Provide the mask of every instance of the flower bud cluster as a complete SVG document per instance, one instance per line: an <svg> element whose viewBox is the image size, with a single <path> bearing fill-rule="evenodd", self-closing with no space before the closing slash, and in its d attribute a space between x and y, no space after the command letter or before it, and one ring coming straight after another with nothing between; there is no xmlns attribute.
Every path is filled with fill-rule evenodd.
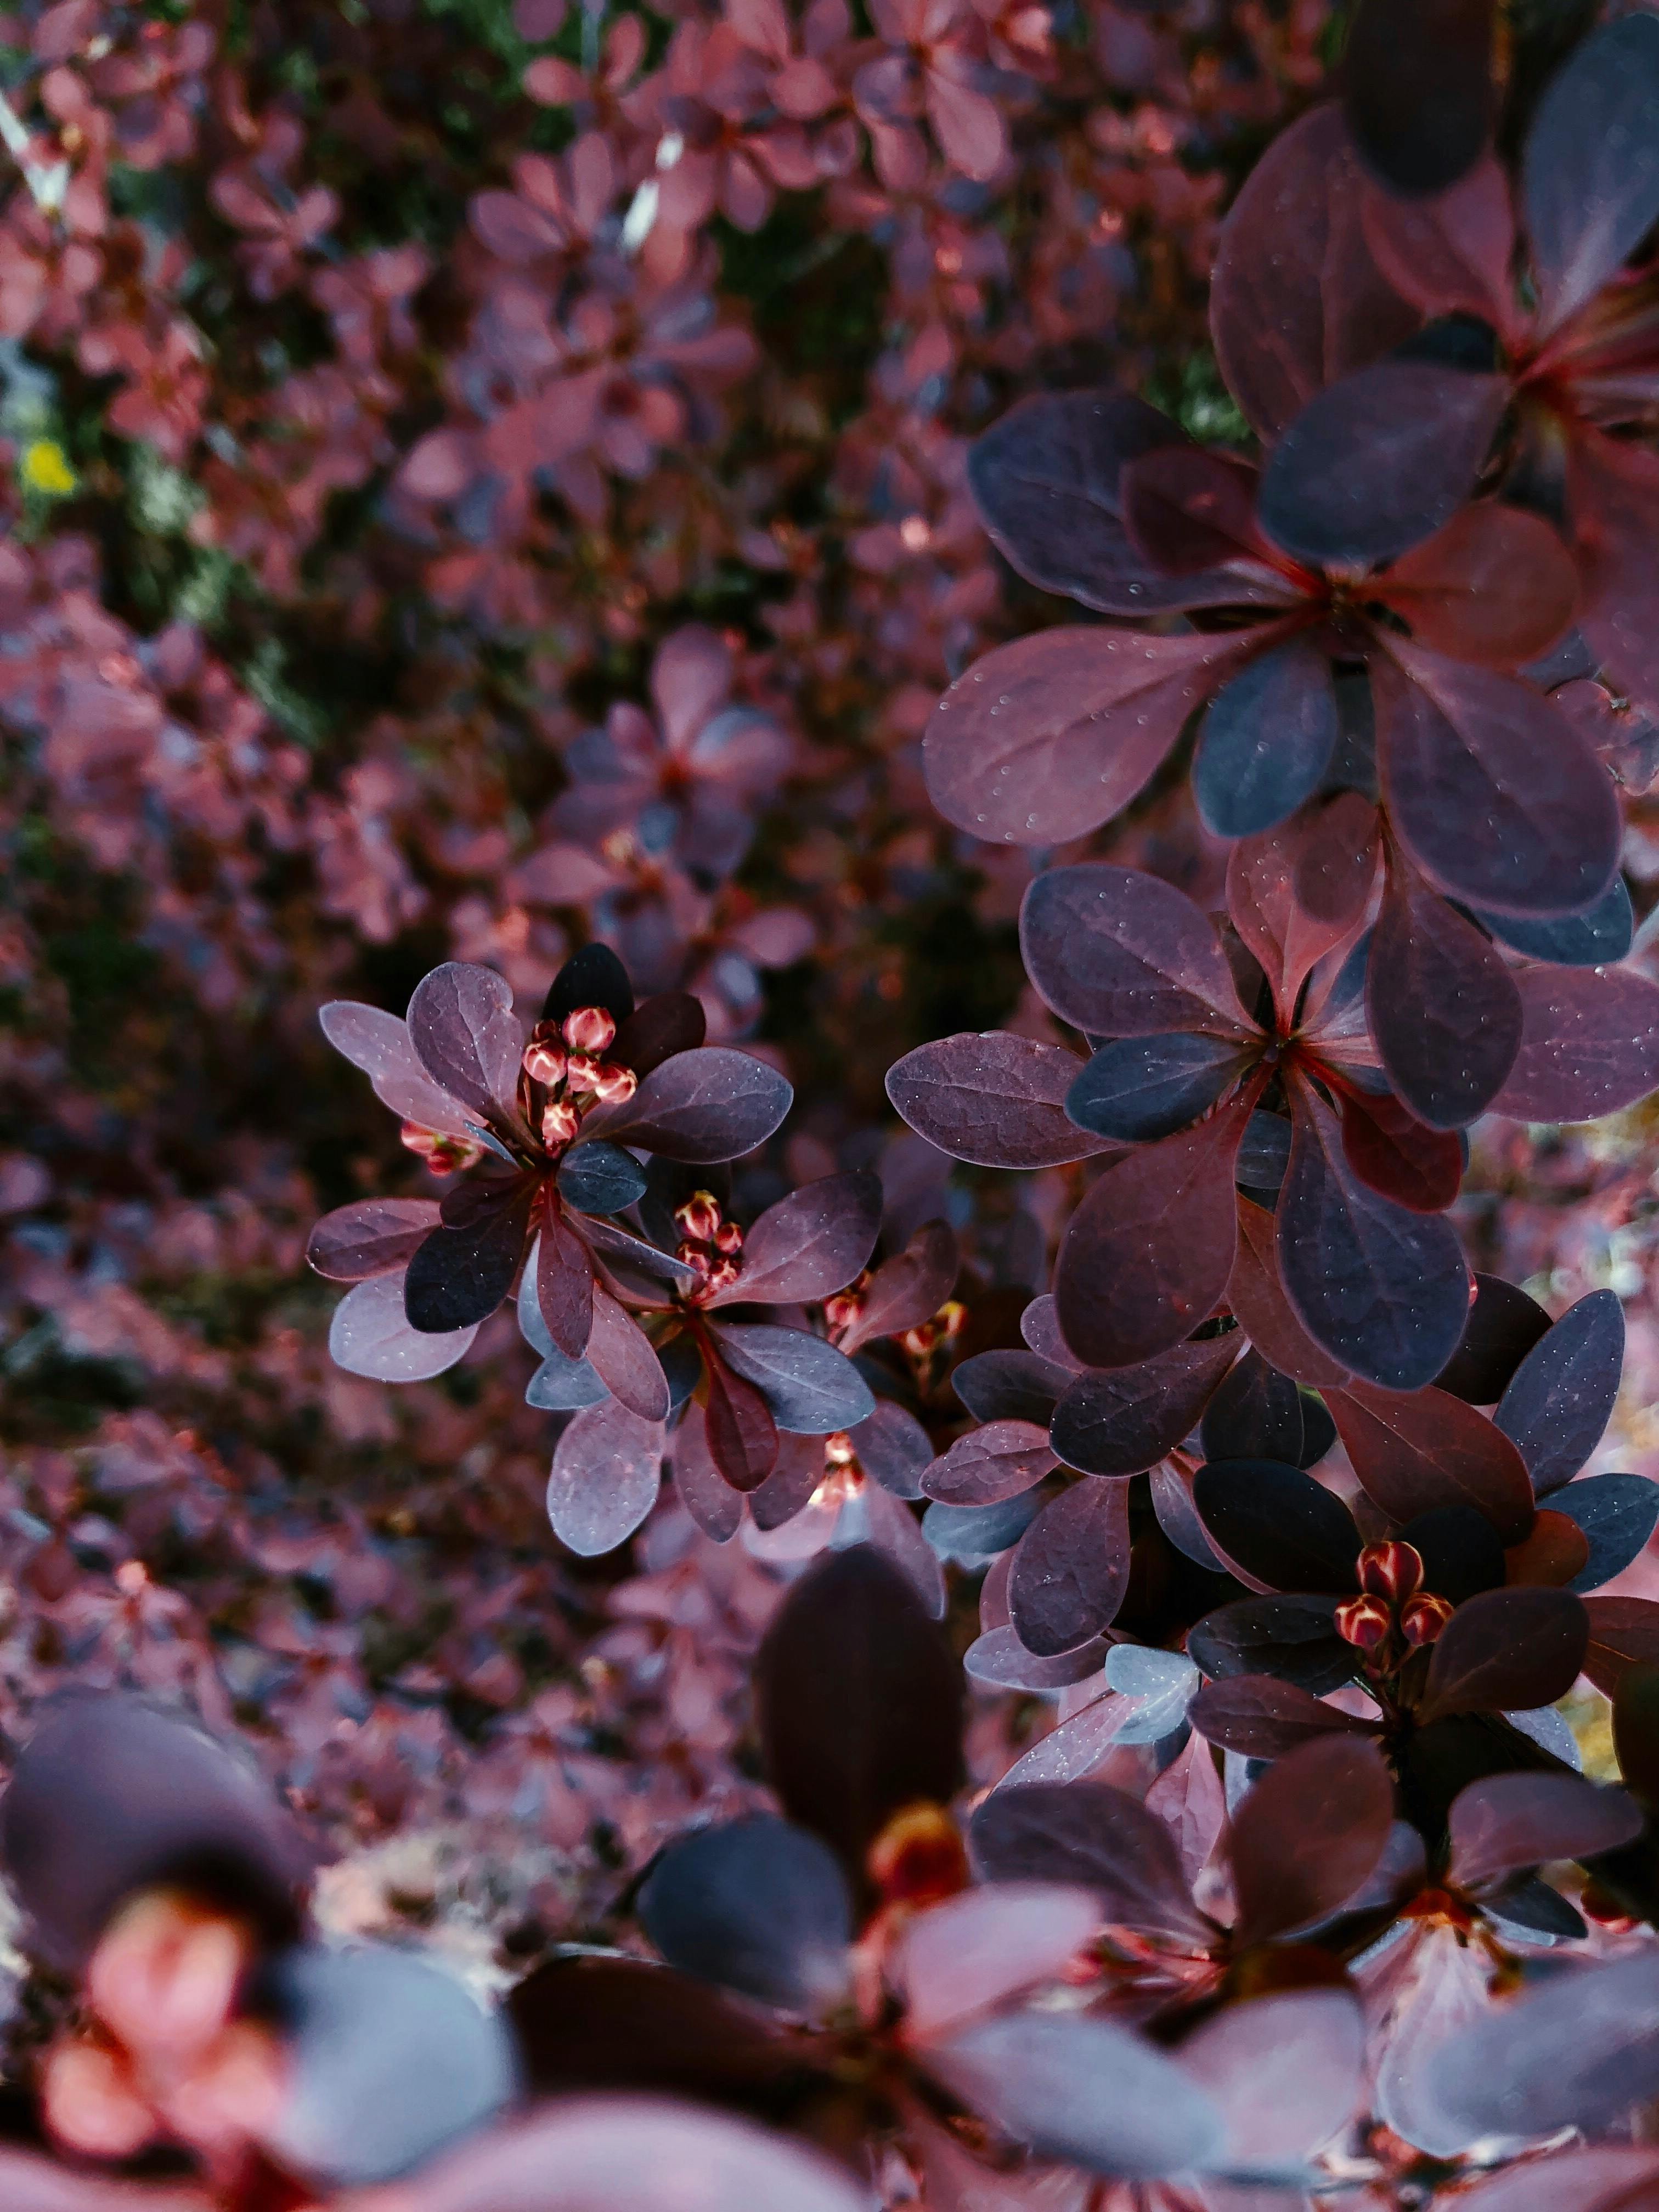
<svg viewBox="0 0 1659 2212"><path fill-rule="evenodd" d="M425 1128L415 1121L404 1121L399 1133L403 1146L422 1160L432 1175L444 1176L469 1169L482 1158L484 1148L480 1144Z"/></svg>
<svg viewBox="0 0 1659 2212"><path fill-rule="evenodd" d="M693 1303L699 1303L732 1286L741 1273L744 1236L738 1224L725 1219L720 1205L712 1193L700 1188L676 1211L674 1219L684 1234L676 1256L698 1275L698 1283L690 1294Z"/></svg>
<svg viewBox="0 0 1659 2212"><path fill-rule="evenodd" d="M1344 1639L1372 1656L1374 1664L1384 1668L1403 1657L1406 1651L1434 1643L1451 1617L1452 1607L1445 1600L1424 1591L1425 1571L1421 1556L1412 1545L1396 1540L1366 1547L1358 1556L1358 1571L1361 1594L1336 1607L1336 1631Z"/></svg>
<svg viewBox="0 0 1659 2212"><path fill-rule="evenodd" d="M524 1051L521 1065L526 1079L543 1097L538 1122L544 1144L551 1151L562 1151L577 1139L585 1114L595 1104L617 1104L633 1097L639 1082L634 1069L604 1057L617 1034L616 1020L605 1008L594 1006L575 1009L558 1023L539 1023Z"/></svg>

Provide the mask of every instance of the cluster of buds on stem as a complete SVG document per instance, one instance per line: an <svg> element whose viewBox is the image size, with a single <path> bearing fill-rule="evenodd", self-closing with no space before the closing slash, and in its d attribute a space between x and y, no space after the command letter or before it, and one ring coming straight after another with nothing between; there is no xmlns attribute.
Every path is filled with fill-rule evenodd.
<svg viewBox="0 0 1659 2212"><path fill-rule="evenodd" d="M811 1501L817 1505L842 1505L858 1495L866 1480L859 1462L856 1448L846 1431L834 1431L823 1438L823 1474Z"/></svg>
<svg viewBox="0 0 1659 2212"><path fill-rule="evenodd" d="M696 1304L734 1284L741 1271L744 1236L738 1224L725 1220L720 1203L711 1192L699 1189L676 1211L674 1218L684 1236L676 1256L698 1275L699 1281L689 1296Z"/></svg>
<svg viewBox="0 0 1659 2212"><path fill-rule="evenodd" d="M947 1301L931 1319L905 1332L900 1340L902 1349L914 1360L925 1363L955 1340L967 1325L968 1310L960 1301L953 1299Z"/></svg>
<svg viewBox="0 0 1659 2212"><path fill-rule="evenodd" d="M404 1121L399 1134L404 1146L422 1159L434 1176L445 1176L471 1167L483 1155L483 1145L425 1128L414 1121Z"/></svg>
<svg viewBox="0 0 1659 2212"><path fill-rule="evenodd" d="M1366 1547L1358 1556L1358 1569L1361 1595L1340 1604L1335 1612L1336 1632L1346 1640L1366 1653L1374 1669L1386 1671L1410 1650L1435 1643L1451 1617L1453 1607L1443 1599L1424 1591L1425 1567L1419 1552L1407 1542L1391 1541Z"/></svg>
<svg viewBox="0 0 1659 2212"><path fill-rule="evenodd" d="M866 1268L854 1283L823 1301L823 1310L831 1341L835 1342L854 1325L862 1313L865 1301L864 1294L871 1279L871 1271Z"/></svg>
<svg viewBox="0 0 1659 2212"><path fill-rule="evenodd" d="M634 1097L639 1079L632 1068L603 1058L616 1037L617 1022L605 1008L588 1007L574 1010L561 1023L539 1023L522 1054L522 1070L530 1085L544 1093L538 1123L542 1140L550 1150L562 1150L576 1139L584 1115L593 1104L618 1104Z"/></svg>

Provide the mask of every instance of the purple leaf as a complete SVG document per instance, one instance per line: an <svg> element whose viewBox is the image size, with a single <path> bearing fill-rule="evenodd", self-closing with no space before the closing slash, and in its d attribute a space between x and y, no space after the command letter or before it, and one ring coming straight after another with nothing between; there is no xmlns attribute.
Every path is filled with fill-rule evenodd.
<svg viewBox="0 0 1659 2212"><path fill-rule="evenodd" d="M1029 1879L1081 1884L1099 1896L1108 1922L1208 1948L1217 1931L1193 1903L1169 1826L1133 1797L1109 1785L1085 1782L999 1787L983 1800L974 1814L969 1832L970 1851L981 1875L994 1881Z"/></svg>
<svg viewBox="0 0 1659 2212"><path fill-rule="evenodd" d="M660 1421L645 1420L614 1399L575 1413L566 1426L556 1449L547 1492L547 1510L555 1533L568 1549L583 1557L599 1557L615 1549L638 1528L657 1500L665 1437Z"/></svg>
<svg viewBox="0 0 1659 2212"><path fill-rule="evenodd" d="M1589 1626L1589 1642L1583 1668L1589 1680L1607 1696L1613 1697L1628 1669L1659 1663L1659 1604L1645 1599L1596 1595L1583 1601Z"/></svg>
<svg viewBox="0 0 1659 2212"><path fill-rule="evenodd" d="M842 1337L842 1348L850 1355L861 1346L884 1335L899 1334L929 1320L949 1297L959 1270L959 1257L955 1233L945 1220L938 1219L924 1223L910 1237L903 1250L879 1264L865 1291L859 1316Z"/></svg>
<svg viewBox="0 0 1659 2212"><path fill-rule="evenodd" d="M568 1358L580 1359L586 1352L592 1325L594 1279L587 1247L567 1224L556 1199L550 1200L544 1213L537 1250L536 1294L538 1312L554 1346Z"/></svg>
<svg viewBox="0 0 1659 2212"><path fill-rule="evenodd" d="M779 1434L777 1462L771 1474L748 1498L749 1515L757 1528L767 1533L786 1526L803 1512L823 1482L826 1468L822 1439Z"/></svg>
<svg viewBox="0 0 1659 2212"><path fill-rule="evenodd" d="M1464 1334L1452 1358L1435 1380L1437 1387L1475 1405L1495 1405L1523 1358L1551 1326L1549 1316L1533 1298L1501 1278L1475 1273L1476 1292Z"/></svg>
<svg viewBox="0 0 1659 2212"><path fill-rule="evenodd" d="M440 1335L415 1330L408 1322L404 1310L404 1277L400 1273L373 1278L353 1287L335 1310L329 1334L329 1350L336 1364L348 1372L385 1382L407 1382L430 1379L456 1364L470 1348L480 1326L477 1322Z"/></svg>
<svg viewBox="0 0 1659 2212"><path fill-rule="evenodd" d="M1456 660L1509 673L1541 657L1565 632L1579 602L1579 582L1571 555L1547 521L1518 508L1484 500L1463 508L1444 526L1366 584L1367 592L1405 620L1418 646Z"/></svg>
<svg viewBox="0 0 1659 2212"><path fill-rule="evenodd" d="M1106 1647L1103 1638L1051 1658L1041 1658L1027 1650L1011 1626L1005 1625L982 1633L964 1654L963 1666L970 1680L983 1687L1018 1690L1029 1694L1047 1694L1085 1680L1098 1674Z"/></svg>
<svg viewBox="0 0 1659 2212"><path fill-rule="evenodd" d="M1639 792L1650 788L1653 780L1651 717L1659 708L1659 642L1650 615L1656 570L1655 517L1659 512L1659 457L1647 447L1601 435L1587 423L1578 428L1568 456L1568 483L1582 590L1579 629L1592 659L1606 665L1605 683L1627 696L1617 710L1601 686L1579 682L1566 686L1560 702L1620 779Z"/></svg>
<svg viewBox="0 0 1659 2212"><path fill-rule="evenodd" d="M1238 838L1266 832L1286 820L1318 788L1340 732L1329 657L1310 639L1297 635L1253 659L1217 693L1200 725L1193 770L1194 796L1204 825L1219 837Z"/></svg>
<svg viewBox="0 0 1659 2212"><path fill-rule="evenodd" d="M912 1500L922 1498L921 1478L935 1455L927 1431L915 1416L890 1400L879 1400L872 1413L848 1431L863 1471L896 1499Z"/></svg>
<svg viewBox="0 0 1659 2212"><path fill-rule="evenodd" d="M1173 2061L1122 2027L1099 2017L1027 2011L987 2021L926 2051L926 2064L948 2088L1009 2136L1029 2144L1041 2154L1117 2178L1133 2179L1202 2167L1222 2148L1223 2126L1216 2107Z"/></svg>
<svg viewBox="0 0 1659 2212"><path fill-rule="evenodd" d="M1058 1046L1000 1032L963 1033L921 1045L902 1057L887 1072L886 1093L908 1127L952 1157L984 1165L1025 1169L1053 1166L1097 1155L1108 1148L1104 1141L1081 1131L1064 1110L1067 1095L1085 1065L1077 1055Z"/></svg>
<svg viewBox="0 0 1659 2212"><path fill-rule="evenodd" d="M1024 1419L997 1419L962 1437L927 1468L921 1479L922 1495L952 1505L975 1506L998 1503L1033 1488L1056 1464L1045 1429Z"/></svg>
<svg viewBox="0 0 1659 2212"><path fill-rule="evenodd" d="M1553 1704L1570 1690L1585 1661L1589 1625L1583 1601L1565 1590L1539 1586L1516 1586L1479 1594L1458 1607L1432 1649L1429 1676L1418 1717L1422 1723L1453 1712L1526 1711Z"/></svg>
<svg viewBox="0 0 1659 2212"><path fill-rule="evenodd" d="M1251 1349L1230 1370L1203 1413L1200 1437L1205 1458L1212 1461L1270 1461L1297 1468L1310 1463L1303 1455L1307 1437L1302 1396L1293 1382Z"/></svg>
<svg viewBox="0 0 1659 2212"><path fill-rule="evenodd" d="M759 1816L705 1830L674 1844L657 1860L639 1893L640 1923L659 1954L672 1966L765 2004L803 2014L832 2007L847 1990L853 1905L837 1857L818 1838L772 1816Z"/></svg>
<svg viewBox="0 0 1659 2212"><path fill-rule="evenodd" d="M405 1022L396 1016L358 1002L336 1000L319 1008L319 1022L331 1045L370 1077L376 1096L396 1114L425 1129L462 1139L470 1138L477 1116L429 1078L416 1054Z"/></svg>
<svg viewBox="0 0 1659 2212"><path fill-rule="evenodd" d="M1343 1989L1303 1989L1266 1995L1215 2011L1178 2045L1176 2063L1206 2091L1223 2116L1226 2140L1219 2164L1230 2177L1277 2179L1300 2168L1352 2118L1362 2096L1365 2029L1356 1996Z"/></svg>
<svg viewBox="0 0 1659 2212"><path fill-rule="evenodd" d="M642 1078L672 1056L702 1047L707 1036L707 1017L701 1001L689 993L674 991L655 994L620 1023L606 1059L629 1067Z"/></svg>
<svg viewBox="0 0 1659 2212"><path fill-rule="evenodd" d="M1412 195L1438 195L1463 178L1479 161L1491 137L1497 101L1493 66L1494 0L1360 0L1345 49L1346 112L1357 149L1367 167L1397 192Z"/></svg>
<svg viewBox="0 0 1659 2212"><path fill-rule="evenodd" d="M1397 558L1449 523L1469 497L1510 399L1509 380L1398 357L1363 367L1313 398L1285 429L1267 459L1258 510L1262 528L1286 552L1316 568L1361 571Z"/></svg>
<svg viewBox="0 0 1659 2212"><path fill-rule="evenodd" d="M1031 396L1015 405L969 447L968 473L975 503L997 549L1031 582L1103 613L1133 616L1213 603L1233 604L1251 595L1248 580L1237 574L1169 576L1149 565L1125 532L1120 479L1124 465L1145 453L1185 445L1185 434L1169 417L1124 392L1106 390Z"/></svg>
<svg viewBox="0 0 1659 2212"><path fill-rule="evenodd" d="M1227 1298L1241 1325L1255 1346L1275 1369L1300 1382L1322 1389L1346 1382L1348 1371L1310 1338L1290 1303L1280 1274L1275 1216L1241 1194L1237 1206L1240 1239Z"/></svg>
<svg viewBox="0 0 1659 2212"><path fill-rule="evenodd" d="M1540 1498L1566 1482L1587 1462L1604 1432L1617 1397L1623 1365L1626 1332L1622 1307L1612 1290L1586 1294L1554 1323L1520 1362L1493 1415L1496 1426L1514 1441Z"/></svg>
<svg viewBox="0 0 1659 2212"><path fill-rule="evenodd" d="M748 1303L775 1304L815 1302L837 1291L860 1274L872 1253L880 1225L883 1197L878 1178L866 1171L855 1171L827 1176L793 1193L764 1211L747 1234L739 1274L728 1293L717 1294L713 1304L740 1298Z"/></svg>
<svg viewBox="0 0 1659 2212"><path fill-rule="evenodd" d="M1051 1882L1006 1883L964 1891L915 1914L902 1926L889 1972L906 2006L905 2032L908 2039L931 2041L1038 1984L1054 1981L1084 1953L1100 1926L1100 1906L1088 1890Z"/></svg>
<svg viewBox="0 0 1659 2212"><path fill-rule="evenodd" d="M1073 1216L1060 1244L1054 1279L1056 1309L1067 1343L1079 1357L1103 1368L1128 1366L1171 1349L1208 1317L1225 1295L1238 1242L1233 1168L1248 1115L1248 1105L1237 1100L1197 1127L1112 1160Z"/></svg>
<svg viewBox="0 0 1659 2212"><path fill-rule="evenodd" d="M924 741L924 763L930 797L945 818L986 842L1041 845L1075 838L1113 817L1139 793L1174 745L1188 716L1249 652L1249 644L1228 636L1141 635L1104 628L1064 627L1037 632L997 648L972 665L938 703Z"/></svg>
<svg viewBox="0 0 1659 2212"><path fill-rule="evenodd" d="M1659 216L1659 26L1640 14L1601 28L1580 46L1551 82L1537 109L1524 147L1522 197L1544 328L1557 328L1612 279Z"/></svg>
<svg viewBox="0 0 1659 2212"><path fill-rule="evenodd" d="M1366 1188L1347 1164L1334 1115L1310 1090L1298 1089L1291 1154L1277 1212L1276 1246L1282 1285L1296 1316L1316 1343L1352 1371L1393 1390L1409 1390L1426 1382L1446 1364L1462 1334L1467 1316L1468 1277L1455 1231L1443 1218L1412 1213ZM1271 1342L1262 1347L1282 1366Z"/></svg>
<svg viewBox="0 0 1659 2212"><path fill-rule="evenodd" d="M608 1293L595 1285L592 1302L592 1326L586 1353L589 1363L623 1406L646 1422L665 1421L670 1408L667 1379L652 1345L629 1315Z"/></svg>
<svg viewBox="0 0 1659 2212"><path fill-rule="evenodd" d="M1516 975L1523 1012L1520 1051L1509 1079L1492 1103L1492 1110L1528 1121L1565 1122L1591 1120L1636 1103L1659 1086L1659 987L1637 973L1623 969L1572 969L1524 967Z"/></svg>
<svg viewBox="0 0 1659 2212"><path fill-rule="evenodd" d="M1484 2018L1438 2049L1433 2070L1433 2102L1472 2132L1533 2139L1571 2126L1599 2130L1659 2094L1659 2041L1652 2029L1659 2002L1659 1960L1650 1953L1559 1976Z"/></svg>
<svg viewBox="0 0 1659 2212"><path fill-rule="evenodd" d="M1463 1127L1492 1103L1514 1066L1523 1031L1521 996L1509 967L1481 933L1404 869L1393 869L1370 946L1365 981L1368 1020L1391 1084L1411 1113L1432 1129Z"/></svg>
<svg viewBox="0 0 1659 2212"><path fill-rule="evenodd" d="M1250 1055L1235 1039L1176 1032L1169 1036L1118 1039L1102 1046L1077 1075L1066 1095L1064 1109L1071 1121L1111 1142L1130 1143L1153 1140L1175 1133L1202 1117L1238 1080L1249 1066Z"/></svg>
<svg viewBox="0 0 1659 2212"><path fill-rule="evenodd" d="M710 1331L729 1367L762 1392L780 1429L799 1434L823 1435L852 1428L874 1412L874 1399L867 1383L846 1355L821 1339L802 1330L769 1324L722 1322L713 1324Z"/></svg>
<svg viewBox="0 0 1659 2212"><path fill-rule="evenodd" d="M1238 1038L1252 1034L1212 922L1182 892L1139 870L1094 863L1049 870L1036 878L1024 896L1020 921L1021 948L1026 970L1038 993L1057 1015L1096 1038L1146 1037L1188 1030Z"/></svg>
<svg viewBox="0 0 1659 2212"><path fill-rule="evenodd" d="M766 1398L752 1382L729 1370L723 1360L706 1354L703 1364L706 1386L705 1433L709 1453L720 1474L737 1491L748 1494L760 1488L775 1468L779 1449L779 1431Z"/></svg>
<svg viewBox="0 0 1659 2212"><path fill-rule="evenodd" d="M683 1505L702 1534L716 1543L726 1543L737 1532L744 1518L744 1497L726 1482L710 1455L702 1408L694 1403L688 1405L672 1438L672 1465L676 1488Z"/></svg>
<svg viewBox="0 0 1659 2212"><path fill-rule="evenodd" d="M1357 1382L1325 1397L1360 1485L1377 1506L1396 1523L1445 1506L1467 1505L1477 1510L1506 1547L1521 1543L1533 1528L1534 1495L1522 1456L1503 1431L1461 1400L1434 1388L1404 1394Z"/></svg>
<svg viewBox="0 0 1659 2212"><path fill-rule="evenodd" d="M1598 1788L1578 1777L1556 1773L1513 1773L1490 1775L1468 1784L1454 1801L1448 1820L1450 1852L1446 1878L1469 1894L1492 1893L1519 1873L1555 1860L1586 1859L1632 1841L1642 1832L1643 1814L1633 1799L1621 1788Z"/></svg>
<svg viewBox="0 0 1659 2212"><path fill-rule="evenodd" d="M755 1674L757 1723L766 1772L788 1817L829 1841L862 1879L866 1849L895 1811L919 1800L948 1802L961 1777L962 1680L957 1660L908 1581L878 1553L862 1547L830 1553L791 1589L763 1639Z"/></svg>
<svg viewBox="0 0 1659 2212"><path fill-rule="evenodd" d="M1279 1759L1245 1796L1234 1816L1229 1847L1240 1909L1234 1942L1242 1948L1291 1934L1339 1911L1368 1881L1389 1843L1395 1812L1394 1785L1380 1753L1370 1742L1343 1735L1310 1742Z"/></svg>
<svg viewBox="0 0 1659 2212"><path fill-rule="evenodd" d="M1244 560L1264 566L1273 556L1256 527L1255 510L1259 471L1232 457L1186 443L1157 447L1126 465L1120 482L1126 530L1155 570L1169 577L1203 576L1218 565ZM1286 597L1295 596L1287 579L1263 577L1269 591L1277 584Z"/></svg>
<svg viewBox="0 0 1659 2212"><path fill-rule="evenodd" d="M1013 1419L1037 1423L1046 1430L1059 1399L1074 1382L1076 1370L1048 1361L1029 1351L1008 1349L975 1354L960 1362L951 1371L951 1384L957 1396L980 1423Z"/></svg>
<svg viewBox="0 0 1659 2212"><path fill-rule="evenodd" d="M1334 1601L1328 1597L1291 1595L1249 1598L1233 1601L1210 1613L1188 1632L1188 1653L1207 1675L1222 1679L1267 1672L1320 1696L1352 1680L1358 1663L1355 1650L1336 1636L1334 1622Z"/></svg>
<svg viewBox="0 0 1659 2212"><path fill-rule="evenodd" d="M1224 1461L1199 1468L1194 1481L1194 1498L1208 1537L1243 1581L1266 1590L1346 1593L1357 1588L1356 1566L1361 1540L1352 1515L1338 1498L1308 1474L1272 1462Z"/></svg>
<svg viewBox="0 0 1659 2212"><path fill-rule="evenodd" d="M591 1115L584 1133L611 1139L675 1160L706 1164L738 1158L757 1148L781 1126L793 1103L793 1090L785 1078L763 1060L726 1047L706 1047L678 1054L646 1074L631 1102Z"/></svg>
<svg viewBox="0 0 1659 2212"><path fill-rule="evenodd" d="M1188 1708L1192 1726L1211 1742L1249 1758L1276 1759L1308 1742L1331 1735L1375 1735L1378 1724L1363 1720L1315 1697L1292 1683L1271 1676L1237 1675L1204 1684Z"/></svg>
<svg viewBox="0 0 1659 2212"><path fill-rule="evenodd" d="M524 1176L490 1182L468 1182L447 1194L443 1211L462 1217L454 1226L446 1223L430 1231L410 1261L404 1284L404 1311L412 1328L439 1336L482 1322L501 1304L512 1289L529 1237L539 1187L534 1176Z"/></svg>
<svg viewBox="0 0 1659 2212"><path fill-rule="evenodd" d="M335 1210L315 1224L307 1243L306 1258L312 1267L327 1279L353 1284L403 1268L440 1219L437 1202L424 1200L387 1198L356 1201Z"/></svg>
<svg viewBox="0 0 1659 2212"><path fill-rule="evenodd" d="M487 967L449 962L431 971L416 988L408 1009L409 1035L416 1054L432 1081L486 1120L513 1113L523 1039L513 1011L513 990L504 978Z"/></svg>
<svg viewBox="0 0 1659 2212"><path fill-rule="evenodd" d="M1330 103L1316 108L1277 137L1248 178L1223 226L1212 283L1210 319L1216 355L1228 388L1263 441L1271 442L1318 392L1349 371L1382 356L1415 331L1420 316L1390 289L1374 264L1360 224L1364 183L1340 108Z"/></svg>
<svg viewBox="0 0 1659 2212"><path fill-rule="evenodd" d="M1049 1442L1060 1458L1082 1473L1100 1476L1128 1476L1151 1468L1189 1435L1237 1352L1237 1338L1223 1335L1199 1342L1183 1342L1148 1361L1120 1369L1085 1371L1073 1381L1056 1406L1049 1428Z"/></svg>
<svg viewBox="0 0 1659 2212"><path fill-rule="evenodd" d="M1553 1510L1571 1519L1585 1536L1589 1553L1584 1567L1565 1585L1581 1595L1593 1591L1623 1571L1643 1553L1659 1523L1659 1482L1637 1474L1611 1473L1571 1483L1550 1493Z"/></svg>
<svg viewBox="0 0 1659 2212"><path fill-rule="evenodd" d="M1026 1648L1040 1656L1054 1656L1096 1637L1111 1624L1127 1588L1131 1557L1127 1486L1101 1478L1085 1477L1044 1507L1019 1541L1007 1589L1013 1626Z"/></svg>
<svg viewBox="0 0 1659 2212"><path fill-rule="evenodd" d="M1453 663L1397 640L1370 662L1381 773L1394 826L1414 859L1443 889L1486 909L1525 915L1570 914L1591 905L1605 892L1617 868L1622 827L1614 788L1607 770L1557 708L1520 679Z"/></svg>

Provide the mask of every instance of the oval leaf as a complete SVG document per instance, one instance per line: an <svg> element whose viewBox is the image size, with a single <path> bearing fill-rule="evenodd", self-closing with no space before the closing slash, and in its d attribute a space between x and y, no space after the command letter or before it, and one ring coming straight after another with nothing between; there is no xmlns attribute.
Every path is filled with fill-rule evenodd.
<svg viewBox="0 0 1659 2212"><path fill-rule="evenodd" d="M1060 1047L999 1032L963 1033L921 1046L898 1060L886 1074L887 1096L909 1127L952 1157L983 1165L1030 1169L1062 1164L1101 1153L1106 1145L1081 1130L1066 1112L1066 1100L1084 1065L1076 1055Z"/></svg>

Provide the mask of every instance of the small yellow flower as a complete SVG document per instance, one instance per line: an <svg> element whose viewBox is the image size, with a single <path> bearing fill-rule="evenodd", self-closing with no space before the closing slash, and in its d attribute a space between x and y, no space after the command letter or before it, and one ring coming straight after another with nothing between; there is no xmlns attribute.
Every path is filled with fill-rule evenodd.
<svg viewBox="0 0 1659 2212"><path fill-rule="evenodd" d="M52 439L35 439L26 445L20 459L19 474L25 489L53 498L68 496L77 489L78 478L62 446Z"/></svg>

